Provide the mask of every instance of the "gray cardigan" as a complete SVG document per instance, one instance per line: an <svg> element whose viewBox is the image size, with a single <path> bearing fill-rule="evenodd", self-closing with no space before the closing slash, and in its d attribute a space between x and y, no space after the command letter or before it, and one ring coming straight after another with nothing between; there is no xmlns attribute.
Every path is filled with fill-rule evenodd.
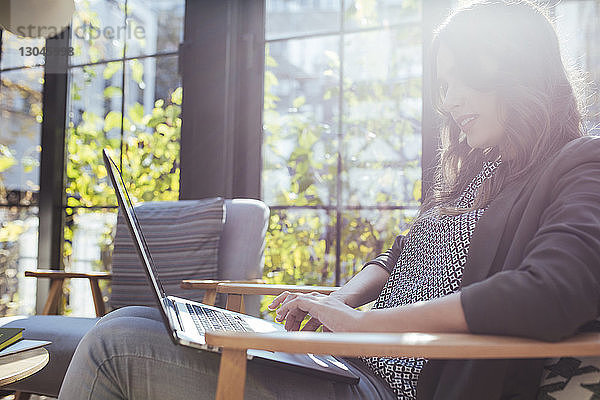
<svg viewBox="0 0 600 400"><path fill-rule="evenodd" d="M504 189L491 203L474 230L462 279L461 300L469 329L472 333L521 336L550 341L556 341L573 334L585 324L600 316L600 136L586 136L570 141L550 160ZM419 399L535 399L544 360L431 360L420 375L417 393ZM388 270L394 269L405 238L399 236L392 247L367 264L376 264Z"/></svg>

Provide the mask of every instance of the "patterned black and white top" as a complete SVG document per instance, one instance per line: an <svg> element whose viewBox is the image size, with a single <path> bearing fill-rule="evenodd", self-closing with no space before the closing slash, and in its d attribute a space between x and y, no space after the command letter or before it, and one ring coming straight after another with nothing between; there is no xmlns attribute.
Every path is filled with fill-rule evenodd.
<svg viewBox="0 0 600 400"><path fill-rule="evenodd" d="M403 247L396 265L389 277L373 308L377 309L394 307L441 297L457 291L460 285L472 234L476 224L487 208L479 209L455 216L441 215L438 206L427 211L413 225L405 238ZM371 357L362 359L373 371L387 382L401 400L415 399L418 376L427 360L423 358L408 358ZM501 160L484 162L483 168L453 204L460 207L471 207L478 190L483 181L492 177Z"/></svg>

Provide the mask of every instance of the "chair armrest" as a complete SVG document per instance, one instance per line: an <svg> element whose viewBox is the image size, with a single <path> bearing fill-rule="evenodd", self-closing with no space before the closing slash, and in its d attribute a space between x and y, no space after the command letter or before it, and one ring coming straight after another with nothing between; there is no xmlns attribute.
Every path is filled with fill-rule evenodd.
<svg viewBox="0 0 600 400"><path fill-rule="evenodd" d="M89 272L85 273L73 272L69 272L54 270L36 270L34 271L25 271L25 276L28 277L44 278L59 279L79 278L96 279L112 279L112 272Z"/></svg>
<svg viewBox="0 0 600 400"><path fill-rule="evenodd" d="M298 353L328 354L351 357L366 356L407 357L420 357L444 359L480 359L539 358L569 356L600 356L600 333L582 333L560 342L547 342L517 337L463 334L435 333L338 333L292 332L257 333L235 332L206 332L206 344L218 347L240 350L252 349Z"/></svg>
<svg viewBox="0 0 600 400"><path fill-rule="evenodd" d="M339 287L311 286L287 285L265 284L223 283L222 283L217 286L217 292L221 293L239 295L278 295L285 291L288 291L294 293L308 293L317 292L323 294L329 294L339 289Z"/></svg>
<svg viewBox="0 0 600 400"><path fill-rule="evenodd" d="M62 293L64 279L85 278L89 280L91 290L95 308L96 315L100 317L105 315L106 311L102 294L98 282L99 279L103 279L108 280L112 279L112 273L108 272L89 272L85 273L60 271L56 270L38 270L32 271L25 271L24 275L28 277L43 278L47 278L51 279L51 284L48 296L42 312L43 315L58 314L58 309L59 299Z"/></svg>
<svg viewBox="0 0 600 400"><path fill-rule="evenodd" d="M263 284L232 283L219 283L216 288L216 293L223 293L228 295L227 300L226 309L244 313L244 308L243 295L278 295L285 291L296 293L306 293L317 292L323 294L329 294L339 289L339 287L307 286L287 285Z"/></svg>
<svg viewBox="0 0 600 400"><path fill-rule="evenodd" d="M187 289L191 290L196 289L206 290L211 289L216 289L219 284L226 283L241 283L239 284L263 283L263 280L259 279L253 279L249 280L185 280L181 281L180 286L183 289Z"/></svg>
<svg viewBox="0 0 600 400"><path fill-rule="evenodd" d="M183 280L180 284L181 289L198 290L205 290L205 293L203 297L202 303L213 306L215 305L217 292L217 288L220 284L227 283L262 283L262 279L253 279L249 280ZM230 305L236 307L235 311L243 312L243 302L241 298L236 302L237 306Z"/></svg>
<svg viewBox="0 0 600 400"><path fill-rule="evenodd" d="M206 290L202 303L214 306L217 293L223 293L228 295L226 309L244 313L243 295L278 295L284 291L288 291L298 293L305 293L318 292L324 294L328 294L339 289L339 287L307 286L285 285L264 284L262 280L258 279L254 280L242 281L214 280L185 280L181 282L180 287L184 289L201 289Z"/></svg>
<svg viewBox="0 0 600 400"><path fill-rule="evenodd" d="M247 349L301 353L326 354L353 357L362 356L419 357L445 359L473 359L540 358L570 356L600 356L600 333L583 333L561 342L552 343L523 338L466 334L394 333L327 333L305 332L276 332L267 334L217 331L204 333L207 345L223 348L222 352L216 396L216 400L243 400L246 372Z"/></svg>

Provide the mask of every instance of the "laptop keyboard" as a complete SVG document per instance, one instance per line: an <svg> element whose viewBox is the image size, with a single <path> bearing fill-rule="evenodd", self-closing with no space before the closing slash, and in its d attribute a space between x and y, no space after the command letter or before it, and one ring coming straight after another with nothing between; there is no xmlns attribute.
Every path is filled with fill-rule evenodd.
<svg viewBox="0 0 600 400"><path fill-rule="evenodd" d="M220 330L225 331L243 331L252 332L253 330L244 319L237 315L234 315L203 307L186 303L187 308L199 332L203 333L207 331L216 331Z"/></svg>

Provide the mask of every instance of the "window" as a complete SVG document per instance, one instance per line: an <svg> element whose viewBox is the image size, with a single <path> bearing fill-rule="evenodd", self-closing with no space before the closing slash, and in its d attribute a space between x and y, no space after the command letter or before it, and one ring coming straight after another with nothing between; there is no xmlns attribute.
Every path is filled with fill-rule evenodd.
<svg viewBox="0 0 600 400"><path fill-rule="evenodd" d="M185 0L154 1L77 1L72 25L71 44L75 53L69 60L68 73L69 79L67 112L65 189L63 257L65 269L81 272L110 269L114 229L116 221L116 199L102 162L101 148L109 148L120 166L134 201L178 200L179 191L179 141L180 137L182 89L178 69L178 48L183 36ZM87 281L73 280L67 294L67 311L77 315L89 314L94 310Z"/></svg>
<svg viewBox="0 0 600 400"><path fill-rule="evenodd" d="M600 35L600 25L598 17L600 13L600 0L585 0L583 1L566 1L558 3L555 8L556 25L561 45L561 50L568 66L574 67L586 74L582 77L587 85L585 94L586 115L586 126L591 134L600 135L600 47L597 40Z"/></svg>
<svg viewBox="0 0 600 400"><path fill-rule="evenodd" d="M37 240L39 201L39 172L41 148L42 90L44 79L44 55L29 56L20 53L27 47L44 47L44 39L23 39L2 30L1 34L0 73L0 256L0 315L13 315L23 313L32 313L35 309L36 286L34 280L23 278L23 271L36 268L38 253Z"/></svg>
<svg viewBox="0 0 600 400"><path fill-rule="evenodd" d="M374 254L389 245L415 215L420 201L421 165L422 44L421 1L317 1L308 5L304 2L273 0L266 2L266 38L262 196L272 211L267 241L265 272L268 280L276 282L315 284L343 284Z"/></svg>

